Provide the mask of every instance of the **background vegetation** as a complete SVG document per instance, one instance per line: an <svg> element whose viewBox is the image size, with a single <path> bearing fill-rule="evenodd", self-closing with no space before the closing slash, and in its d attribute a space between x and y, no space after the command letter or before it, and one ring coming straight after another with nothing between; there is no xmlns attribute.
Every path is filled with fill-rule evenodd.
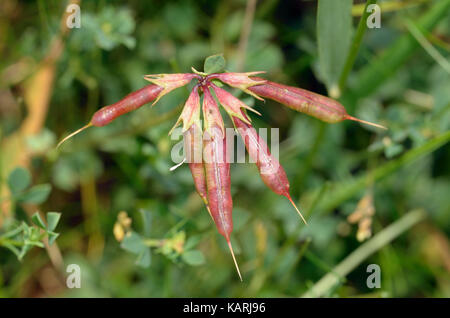
<svg viewBox="0 0 450 318"><path fill-rule="evenodd" d="M66 29L64 16L67 0L28 1L6 0L0 1L0 207L0 297L48 296L177 297L295 297L299 296L450 297L450 150L449 1L381 1L381 29L366 29L365 23L359 24L366 2L345 0L295 1L262 0L138 1L81 1L81 29ZM235 228L232 239L245 281L239 282L224 239L218 234L194 188L187 165L170 172L172 140L166 135L175 121L188 91L182 88L162 99L155 108L146 106L103 128L90 128L57 150L56 141L89 121L97 108L114 102L146 84L143 74L189 72L191 66L202 70L204 57L223 51L229 70L266 71L269 79L339 98L350 114L388 126L390 130L382 131L350 122L328 125L269 101L263 103L245 99L264 115L253 120L256 127L280 127L280 157L290 180L293 195L311 222L305 228L287 200L266 189L253 165L232 165L232 183ZM82 289L65 288L66 265L75 263L82 267ZM380 264L382 281L380 290L366 287L367 264ZM124 231L133 232L120 244ZM51 247L46 242L58 235ZM38 210L42 217L30 218Z"/></svg>

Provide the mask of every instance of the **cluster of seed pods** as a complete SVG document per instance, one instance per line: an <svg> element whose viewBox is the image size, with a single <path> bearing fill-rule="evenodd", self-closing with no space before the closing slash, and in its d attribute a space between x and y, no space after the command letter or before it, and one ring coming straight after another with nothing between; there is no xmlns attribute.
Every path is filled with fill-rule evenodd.
<svg viewBox="0 0 450 318"><path fill-rule="evenodd" d="M366 122L348 115L343 106L333 99L298 88L271 82L255 76L263 72L233 73L218 73L203 75L196 73L148 75L144 78L152 83L128 95L117 103L103 107L96 112L88 124L63 139L58 146L71 137L89 126L105 126L118 117L151 102L155 103L164 95L175 89L186 85L194 79L198 80L186 102L181 114L174 127L183 124L184 144L186 159L192 174L196 190L202 199L220 234L225 237L241 280L241 276L231 243L231 233L233 229L230 166L227 150L227 140L223 120L220 113L219 104L225 109L243 140L250 157L256 165L263 181L272 191L287 198L292 204L304 222L306 221L294 203L289 192L289 184L285 171L277 159L270 152L266 143L253 127L246 110L257 112L253 109L224 89L213 83L217 80L229 86L240 89L258 99L269 98L300 112L307 114L329 123L334 123L346 120L353 120L383 128L383 126ZM212 90L218 100L212 96ZM203 117L203 126L201 120L201 112ZM201 103L201 93L204 97Z"/></svg>

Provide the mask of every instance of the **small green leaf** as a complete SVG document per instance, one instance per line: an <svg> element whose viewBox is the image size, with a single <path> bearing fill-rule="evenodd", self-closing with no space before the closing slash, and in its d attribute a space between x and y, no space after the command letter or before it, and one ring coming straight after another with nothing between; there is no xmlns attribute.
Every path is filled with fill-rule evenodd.
<svg viewBox="0 0 450 318"><path fill-rule="evenodd" d="M18 248L13 245L9 243L3 243L3 245L2 246L8 249L15 254L18 259L20 259L20 256L21 252Z"/></svg>
<svg viewBox="0 0 450 318"><path fill-rule="evenodd" d="M50 232L54 231L60 219L61 215L61 213L55 212L48 212L46 216L47 222L47 230Z"/></svg>
<svg viewBox="0 0 450 318"><path fill-rule="evenodd" d="M31 181L31 176L27 169L20 167L13 169L8 178L8 185L12 194L15 195L24 190L30 185Z"/></svg>
<svg viewBox="0 0 450 318"><path fill-rule="evenodd" d="M193 266L197 266L203 264L205 261L204 256L202 252L197 250L189 250L191 251L187 251L181 255L184 262L188 264Z"/></svg>
<svg viewBox="0 0 450 318"><path fill-rule="evenodd" d="M48 241L49 245L52 245L59 235L59 233L49 232L48 233Z"/></svg>
<svg viewBox="0 0 450 318"><path fill-rule="evenodd" d="M18 254L18 259L21 261L25 255L32 247L32 245L28 244L24 244L26 245L23 245L19 255Z"/></svg>
<svg viewBox="0 0 450 318"><path fill-rule="evenodd" d="M23 223L22 223L14 229L2 235L3 238L10 238L15 236L24 231L25 227L24 227Z"/></svg>
<svg viewBox="0 0 450 318"><path fill-rule="evenodd" d="M121 244L121 247L127 251L128 251L135 254L140 254L146 247L140 235L135 232L131 232L125 236Z"/></svg>
<svg viewBox="0 0 450 318"><path fill-rule="evenodd" d="M206 58L204 64L204 72L208 74L215 73L217 73L223 71L226 65L226 62L223 56L223 54L215 54L217 55L213 55Z"/></svg>
<svg viewBox="0 0 450 318"><path fill-rule="evenodd" d="M200 235L196 235L188 238L184 246L184 250L187 251L193 248L198 244L201 239L201 237Z"/></svg>
<svg viewBox="0 0 450 318"><path fill-rule="evenodd" d="M317 12L317 38L319 65L320 76L326 85L330 96L335 98L339 96L338 80L340 76L350 47L352 30L352 18L351 14L352 4L353 0L319 0Z"/></svg>
<svg viewBox="0 0 450 318"><path fill-rule="evenodd" d="M35 204L40 204L46 201L51 191L51 185L49 184L40 184L42 185L38 185L34 186L22 195L20 196L19 201L24 203Z"/></svg>
<svg viewBox="0 0 450 318"><path fill-rule="evenodd" d="M146 248L140 252L136 260L136 265L140 266L141 267L146 268L150 266L151 258L150 249L148 248Z"/></svg>
<svg viewBox="0 0 450 318"><path fill-rule="evenodd" d="M37 247L44 248L44 244L42 242L33 240L25 240L24 243L26 245L28 245L32 247L34 246Z"/></svg>
<svg viewBox="0 0 450 318"><path fill-rule="evenodd" d="M32 222L42 229L46 229L46 226L39 214L39 212L35 212L32 216L31 218Z"/></svg>
<svg viewBox="0 0 450 318"><path fill-rule="evenodd" d="M146 237L148 237L150 236L151 224L151 212L145 209L140 209L140 211L143 221L143 232Z"/></svg>

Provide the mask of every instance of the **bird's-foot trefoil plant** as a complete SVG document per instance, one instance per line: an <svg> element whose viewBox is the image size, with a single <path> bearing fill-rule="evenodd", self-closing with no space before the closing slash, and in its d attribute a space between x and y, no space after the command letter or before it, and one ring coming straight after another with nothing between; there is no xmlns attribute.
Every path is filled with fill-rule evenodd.
<svg viewBox="0 0 450 318"><path fill-rule="evenodd" d="M233 205L231 191L230 164L224 123L219 108L219 104L228 113L235 128L241 136L251 159L255 162L263 182L274 192L287 198L292 204L304 222L307 222L291 198L289 191L289 182L285 171L275 156L272 155L264 139L260 137L251 123L251 119L246 111L258 112L220 86L226 85L230 87L239 89L259 100L266 98L274 100L290 108L329 123L336 123L345 120L352 120L382 128L383 126L358 119L347 114L343 105L332 99L303 89L275 83L256 76L265 72L249 72L243 73L221 72L225 63L220 54L206 59L204 72L200 72L192 68L193 73L148 75L144 77L150 84L128 95L117 103L103 107L95 113L88 124L63 139L58 146L77 133L90 126L105 126L118 117L151 102L155 105L162 97L175 89L186 85L194 80L195 84L174 127L182 124L186 159L192 174L196 190L202 199L220 234L225 237L239 276L242 279L231 243L231 234L233 229L232 214Z"/></svg>

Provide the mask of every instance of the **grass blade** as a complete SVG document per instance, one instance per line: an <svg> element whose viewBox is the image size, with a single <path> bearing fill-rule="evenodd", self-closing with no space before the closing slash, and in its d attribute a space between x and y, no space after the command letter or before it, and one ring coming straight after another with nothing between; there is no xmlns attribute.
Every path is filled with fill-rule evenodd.
<svg viewBox="0 0 450 318"><path fill-rule="evenodd" d="M349 48L351 39L352 27L352 18L351 14L352 0L342 0L338 1L332 0L319 0L317 12L317 39L320 75L327 87L328 93L331 97L336 98L340 96L338 84L339 77L342 71Z"/></svg>
<svg viewBox="0 0 450 318"><path fill-rule="evenodd" d="M426 213L422 210L415 210L410 212L377 234L370 240L360 246L349 255L330 272L323 277L301 297L317 297L326 296L330 290L334 287L341 281L340 277L345 277L354 269L370 256L379 250L384 246L409 229L426 218Z"/></svg>

